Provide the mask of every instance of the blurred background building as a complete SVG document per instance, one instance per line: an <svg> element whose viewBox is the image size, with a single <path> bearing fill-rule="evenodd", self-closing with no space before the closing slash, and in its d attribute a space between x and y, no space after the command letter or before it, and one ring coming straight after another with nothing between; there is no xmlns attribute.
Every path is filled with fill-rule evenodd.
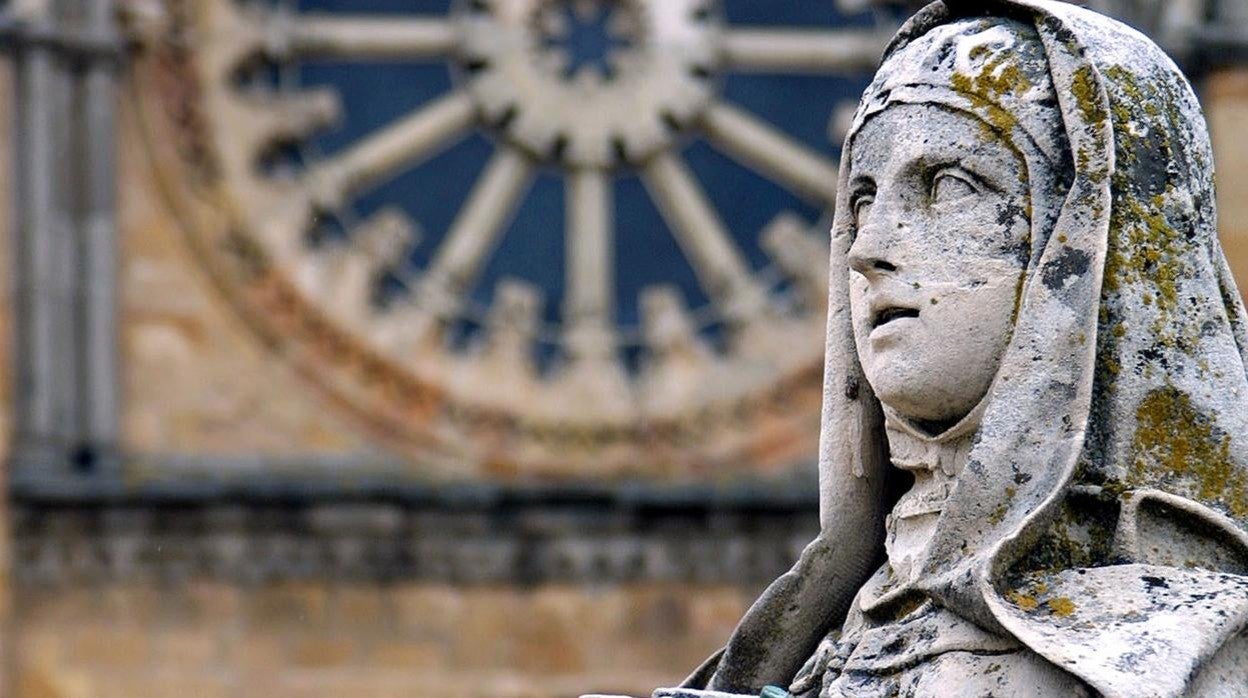
<svg viewBox="0 0 1248 698"><path fill-rule="evenodd" d="M637 694L676 681L722 643L752 598L789 564L818 528L814 459L819 424L826 247L842 130L907 3L711 0L12 0L0 4L0 254L8 281L0 308L0 419L9 495L0 506L0 638L4 696L574 696L587 690ZM1148 31L1187 69L1203 99L1216 141L1222 240L1241 279L1248 278L1248 138L1248 0L1108 0L1092 4Z"/></svg>

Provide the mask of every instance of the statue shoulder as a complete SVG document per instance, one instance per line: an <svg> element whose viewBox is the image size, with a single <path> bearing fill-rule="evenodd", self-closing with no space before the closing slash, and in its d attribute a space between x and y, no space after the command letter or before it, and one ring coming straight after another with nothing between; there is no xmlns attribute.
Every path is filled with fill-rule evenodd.
<svg viewBox="0 0 1248 698"><path fill-rule="evenodd" d="M1004 590L991 602L1003 626L1035 652L1109 696L1134 695L1140 685L1153 686L1156 695L1185 696L1193 680L1248 629L1248 576L1204 570L1142 564L1126 564L1092 568L1076 568L1048 574L1030 574ZM1241 647L1239 654L1248 656L1248 649Z"/></svg>

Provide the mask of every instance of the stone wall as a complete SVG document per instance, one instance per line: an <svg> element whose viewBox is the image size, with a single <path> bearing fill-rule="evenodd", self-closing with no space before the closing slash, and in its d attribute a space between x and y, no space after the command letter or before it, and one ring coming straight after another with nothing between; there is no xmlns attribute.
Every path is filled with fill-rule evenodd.
<svg viewBox="0 0 1248 698"><path fill-rule="evenodd" d="M1216 164L1216 182L1218 190L1218 213L1220 238L1242 294L1248 284L1248 139L1244 139L1245 125L1248 121L1248 70L1222 72L1214 75L1205 83L1202 96L1214 143Z"/></svg>
<svg viewBox="0 0 1248 698"><path fill-rule="evenodd" d="M19 696L110 696L369 696L560 697L596 690L644 695L654 686L676 682L721 644L762 586L787 567L818 526L814 510L771 511L668 507L622 510L595 503L555 504L497 504L486 509L423 509L386 503L107 505L89 507L22 504L17 511Z"/></svg>
<svg viewBox="0 0 1248 698"><path fill-rule="evenodd" d="M453 698L576 696L588 688L647 695L652 686L675 682L721 644L750 601L750 593L736 586L642 585L463 588L449 585L288 583L250 587L213 582L195 582L173 586L127 585L48 590L32 589L23 594L18 660L19 695L26 697L170 697L263 696L267 698L315 696L435 696Z"/></svg>
<svg viewBox="0 0 1248 698"><path fill-rule="evenodd" d="M125 99L121 109L119 157L120 180L119 223L123 249L119 291L122 303L123 439L128 455L142 457L171 455L218 458L275 456L349 458L375 450L361 430L253 335L219 295L209 274L197 263L176 216L169 207L148 159L151 155L139 134L133 100Z"/></svg>

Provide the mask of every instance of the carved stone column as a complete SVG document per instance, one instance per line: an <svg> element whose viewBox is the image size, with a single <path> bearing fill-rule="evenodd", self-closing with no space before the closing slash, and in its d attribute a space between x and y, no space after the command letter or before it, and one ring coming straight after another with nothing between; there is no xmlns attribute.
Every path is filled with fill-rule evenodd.
<svg viewBox="0 0 1248 698"><path fill-rule="evenodd" d="M67 131L64 108L65 66L49 39L55 34L57 22L50 2L28 2L21 5L15 52L16 84L14 102L18 107L15 119L17 228L15 238L15 427L13 458L15 469L54 467L60 464L72 434L70 409L65 400L69 367L63 359L67 342L67 320L72 317L70 297L63 281L66 269L64 256L73 248L68 244L69 222L63 195L65 180L59 158L69 155L59 150Z"/></svg>
<svg viewBox="0 0 1248 698"><path fill-rule="evenodd" d="M109 477L119 475L118 445L120 404L119 394L118 282L116 161L117 39L114 0L76 0L81 3L81 30L87 43L104 50L88 57L76 86L79 95L74 116L75 150L82 157L75 184L79 197L75 218L75 237L79 267L77 307L78 351L78 444L72 456L78 466L90 469L95 476Z"/></svg>
<svg viewBox="0 0 1248 698"><path fill-rule="evenodd" d="M20 480L73 480L84 475L115 475L118 420L116 301L115 109L117 48L113 0L29 0L13 4L9 33L16 66L15 119L17 228L14 241L15 313L16 321L13 474Z"/></svg>

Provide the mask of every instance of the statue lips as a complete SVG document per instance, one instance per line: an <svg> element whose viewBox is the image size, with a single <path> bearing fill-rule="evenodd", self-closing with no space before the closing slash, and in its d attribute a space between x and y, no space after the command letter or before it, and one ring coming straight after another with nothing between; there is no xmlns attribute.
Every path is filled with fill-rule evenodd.
<svg viewBox="0 0 1248 698"><path fill-rule="evenodd" d="M877 346L891 339L896 339L901 332L914 321L918 319L920 312L916 304L908 304L889 296L876 296L871 299L868 306L870 315L870 338L873 346Z"/></svg>

